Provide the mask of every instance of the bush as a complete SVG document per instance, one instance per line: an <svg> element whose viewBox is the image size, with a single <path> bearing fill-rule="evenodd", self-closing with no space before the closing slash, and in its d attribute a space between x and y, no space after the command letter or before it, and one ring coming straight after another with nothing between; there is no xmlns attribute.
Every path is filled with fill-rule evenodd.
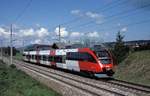
<svg viewBox="0 0 150 96"><path fill-rule="evenodd" d="M122 33L121 35L120 30L117 34L116 41L115 45L112 51L114 56L115 56L117 64L118 64L123 60L125 59L128 54L129 50L129 47L125 46L123 40L124 36L122 36Z"/></svg>
<svg viewBox="0 0 150 96"><path fill-rule="evenodd" d="M14 69L16 68L16 65L12 64L9 66Z"/></svg>

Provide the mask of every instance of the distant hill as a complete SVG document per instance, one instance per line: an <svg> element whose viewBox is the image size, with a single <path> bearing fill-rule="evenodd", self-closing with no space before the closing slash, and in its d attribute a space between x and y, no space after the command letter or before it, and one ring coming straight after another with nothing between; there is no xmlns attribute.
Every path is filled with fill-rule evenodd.
<svg viewBox="0 0 150 96"><path fill-rule="evenodd" d="M117 66L116 71L115 78L118 78L119 79L128 81L141 84L148 85L150 86L150 50L146 50L144 51L140 51L134 52L130 54L129 55L123 62L118 65L120 66Z"/></svg>

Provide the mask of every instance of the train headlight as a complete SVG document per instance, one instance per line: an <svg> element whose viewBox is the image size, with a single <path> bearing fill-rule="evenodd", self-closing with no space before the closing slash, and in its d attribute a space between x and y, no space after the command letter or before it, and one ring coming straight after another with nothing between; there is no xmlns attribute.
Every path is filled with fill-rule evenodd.
<svg viewBox="0 0 150 96"><path fill-rule="evenodd" d="M112 69L110 67L106 67L106 71L108 71Z"/></svg>

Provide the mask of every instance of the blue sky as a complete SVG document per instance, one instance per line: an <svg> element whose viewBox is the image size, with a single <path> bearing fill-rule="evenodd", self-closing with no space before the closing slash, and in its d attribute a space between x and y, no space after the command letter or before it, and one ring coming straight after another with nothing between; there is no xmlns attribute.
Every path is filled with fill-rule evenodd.
<svg viewBox="0 0 150 96"><path fill-rule="evenodd" d="M62 38L65 42L70 41L82 40L82 38L89 38L92 40L101 40L105 42L111 41L115 41L116 33L120 30L125 37L124 39L130 41L128 40L133 40L150 39L150 26L149 28L150 22L150 0L32 0L30 4L24 12L22 13L23 9L29 4L30 0L1 0L0 7L0 36L2 40L7 40L9 36L9 27L11 23L13 23L14 39L18 38L22 39L24 37L27 44L36 43L47 43L54 42L57 38L58 32L58 28L55 27L59 25L68 22L68 23L61 26L61 32ZM20 40L15 42L16 46L20 44ZM19 16L20 16L18 20L15 23L15 19ZM73 22L69 22L69 21L75 20ZM79 18L76 20L73 19ZM23 14L21 16L19 14Z"/></svg>

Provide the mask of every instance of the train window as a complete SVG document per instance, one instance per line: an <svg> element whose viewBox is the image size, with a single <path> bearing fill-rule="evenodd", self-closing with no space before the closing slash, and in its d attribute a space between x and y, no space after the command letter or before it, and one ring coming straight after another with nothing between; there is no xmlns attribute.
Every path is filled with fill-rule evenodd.
<svg viewBox="0 0 150 96"><path fill-rule="evenodd" d="M62 63L62 56L54 56L54 62Z"/></svg>
<svg viewBox="0 0 150 96"><path fill-rule="evenodd" d="M64 54L62 57L62 63L65 63L66 59L66 56Z"/></svg>
<svg viewBox="0 0 150 96"><path fill-rule="evenodd" d="M86 52L80 52L82 53L76 52L68 52L67 55L67 60L73 60L86 61L92 62L96 63L96 61L93 57L93 56Z"/></svg>
<svg viewBox="0 0 150 96"><path fill-rule="evenodd" d="M27 60L29 56L27 54L26 56Z"/></svg>
<svg viewBox="0 0 150 96"><path fill-rule="evenodd" d="M48 55L46 55L46 61L48 61Z"/></svg>
<svg viewBox="0 0 150 96"><path fill-rule="evenodd" d="M42 56L40 54L39 56L39 60L42 60Z"/></svg>
<svg viewBox="0 0 150 96"><path fill-rule="evenodd" d="M38 56L36 54L35 57L36 61L38 58Z"/></svg>
<svg viewBox="0 0 150 96"><path fill-rule="evenodd" d="M30 55L26 55L26 58L29 59L30 59Z"/></svg>
<svg viewBox="0 0 150 96"><path fill-rule="evenodd" d="M31 58L34 59L34 55L31 55Z"/></svg>
<svg viewBox="0 0 150 96"><path fill-rule="evenodd" d="M53 56L49 56L48 59L48 61L54 61L54 60Z"/></svg>
<svg viewBox="0 0 150 96"><path fill-rule="evenodd" d="M96 52L98 57L109 57L109 55L107 51L100 51Z"/></svg>
<svg viewBox="0 0 150 96"><path fill-rule="evenodd" d="M42 60L45 61L47 60L46 55L41 56L43 57Z"/></svg>
<svg viewBox="0 0 150 96"><path fill-rule="evenodd" d="M25 54L22 55L25 56Z"/></svg>
<svg viewBox="0 0 150 96"><path fill-rule="evenodd" d="M110 64L111 62L111 60L109 59L100 59L101 63L104 64Z"/></svg>

